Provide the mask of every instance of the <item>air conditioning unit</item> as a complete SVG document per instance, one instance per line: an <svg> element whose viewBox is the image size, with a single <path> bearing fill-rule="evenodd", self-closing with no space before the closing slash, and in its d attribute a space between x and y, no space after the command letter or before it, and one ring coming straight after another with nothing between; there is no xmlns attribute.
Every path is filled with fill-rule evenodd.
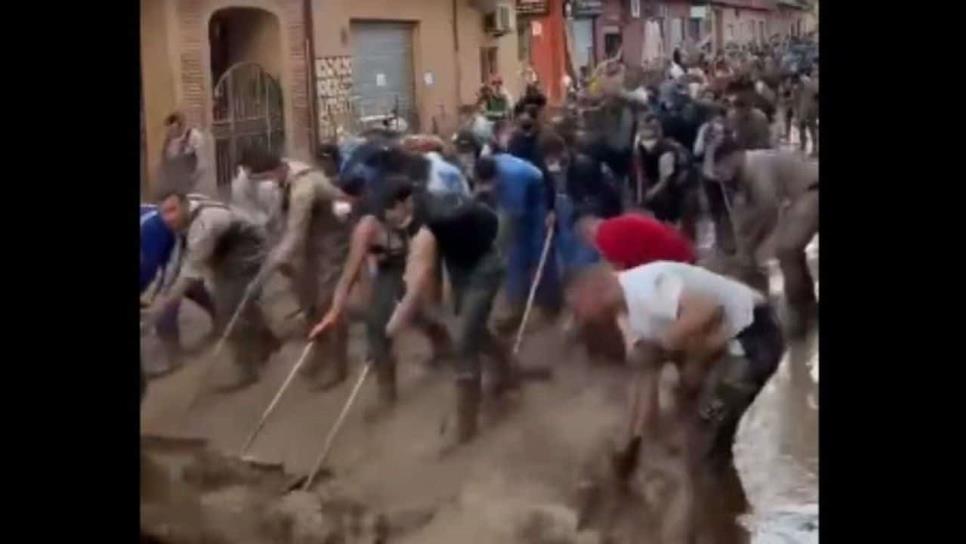
<svg viewBox="0 0 966 544"><path fill-rule="evenodd" d="M484 16L484 30L488 33L495 36L502 36L512 31L511 16L511 7L503 2L497 5L496 10Z"/></svg>

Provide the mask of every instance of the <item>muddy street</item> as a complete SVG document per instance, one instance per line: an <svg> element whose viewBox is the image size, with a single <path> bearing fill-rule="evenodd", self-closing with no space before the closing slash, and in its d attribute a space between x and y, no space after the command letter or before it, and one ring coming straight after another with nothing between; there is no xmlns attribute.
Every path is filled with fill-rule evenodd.
<svg viewBox="0 0 966 544"><path fill-rule="evenodd" d="M367 382L325 466L332 472L319 480L309 500L314 512L318 496L354 505L356 521L330 519L316 529L347 537L350 525L358 528L354 542L377 542L374 531L381 518L394 542L447 543L473 538L472 542L600 542L601 534L591 529L578 530L579 489L619 431L625 412L627 369L588 360L582 348L572 347L556 328L538 324L520 354L523 366L552 364L555 376L551 382L526 384L521 394L502 406L484 403L481 435L469 445L441 458L439 453L450 422L453 390L450 371L428 369L429 344L417 334L407 334L400 343L400 400L393 412L375 416L370 409L376 402L376 384ZM364 341L359 326L354 326L351 353L355 368L347 381L325 393L310 391L298 377L251 448L250 457L278 468L261 475L237 459L240 446L301 352L303 344L294 340L273 356L260 383L238 393L206 395L185 418L184 412L202 370L201 359L192 359L186 368L152 381L142 410L141 433L145 440L142 525L158 532L174 523L156 512L166 509L157 504L178 504L174 517L205 534L216 534L235 542L273 542L271 512L285 501L280 491L285 481L309 471L361 368ZM817 455L818 373L817 336L791 348L780 368L741 422L735 449L737 466L754 512L744 523L751 529L817 538ZM184 464L197 463L201 451L208 464L234 466L217 486L179 489ZM208 326L202 313L188 304L182 318L188 345L204 335ZM233 526L226 537L224 508L270 519ZM640 518L628 532L642 538L648 531L646 517L629 513L625 518ZM164 454L158 442L193 443L178 455ZM150 486L169 488L166 498L151 497ZM772 296L780 295L781 280L772 270ZM810 249L811 264L817 266L817 240ZM231 476L233 469L248 476Z"/></svg>

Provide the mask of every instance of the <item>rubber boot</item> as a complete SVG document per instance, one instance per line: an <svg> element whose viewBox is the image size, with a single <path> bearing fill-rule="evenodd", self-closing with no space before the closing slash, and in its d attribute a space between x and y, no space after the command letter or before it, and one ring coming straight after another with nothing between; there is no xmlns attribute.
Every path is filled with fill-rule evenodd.
<svg viewBox="0 0 966 544"><path fill-rule="evenodd" d="M385 406L389 406L395 403L397 399L397 380L396 365L394 360L391 359L375 366L376 375L376 379L379 391L379 400L381 405Z"/></svg>
<svg viewBox="0 0 966 544"><path fill-rule="evenodd" d="M375 363L373 367L377 384L378 394L376 403L371 406L364 411L363 418L367 423L372 423L390 411L397 401L397 379L396 364L394 359L391 358L387 360Z"/></svg>
<svg viewBox="0 0 966 544"><path fill-rule="evenodd" d="M500 398L506 393L511 390L519 389L519 376L514 364L508 347L492 336L488 335L483 341L484 353L491 359L493 376L491 392L493 397Z"/></svg>
<svg viewBox="0 0 966 544"><path fill-rule="evenodd" d="M471 378L461 379L457 381L457 433L456 439L459 444L465 444L476 436L478 429L478 419L482 393L480 376Z"/></svg>

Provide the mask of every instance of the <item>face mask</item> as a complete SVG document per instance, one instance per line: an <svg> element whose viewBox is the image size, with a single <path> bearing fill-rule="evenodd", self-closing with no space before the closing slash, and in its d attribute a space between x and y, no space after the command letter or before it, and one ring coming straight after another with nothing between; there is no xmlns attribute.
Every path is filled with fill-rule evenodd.
<svg viewBox="0 0 966 544"><path fill-rule="evenodd" d="M562 165L558 162L547 163L547 171L553 174L557 174L562 172Z"/></svg>
<svg viewBox="0 0 966 544"><path fill-rule="evenodd" d="M351 213L353 207L347 202L341 201L337 201L332 203L332 212L335 217L341 222L345 222Z"/></svg>
<svg viewBox="0 0 966 544"><path fill-rule="evenodd" d="M650 151L655 147L657 143L657 139L641 139L640 142L643 147L649 151Z"/></svg>

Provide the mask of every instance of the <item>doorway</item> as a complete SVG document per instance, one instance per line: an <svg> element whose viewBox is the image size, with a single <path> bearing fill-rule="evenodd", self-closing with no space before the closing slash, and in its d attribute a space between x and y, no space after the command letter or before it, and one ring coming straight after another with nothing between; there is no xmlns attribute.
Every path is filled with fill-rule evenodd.
<svg viewBox="0 0 966 544"><path fill-rule="evenodd" d="M212 134L214 141L217 184L219 192L228 191L242 151L248 147L260 146L281 154L285 148L284 114L280 82L282 69L282 46L279 20L271 12L255 8L227 8L215 12L209 22L209 39L211 55L212 107Z"/></svg>

